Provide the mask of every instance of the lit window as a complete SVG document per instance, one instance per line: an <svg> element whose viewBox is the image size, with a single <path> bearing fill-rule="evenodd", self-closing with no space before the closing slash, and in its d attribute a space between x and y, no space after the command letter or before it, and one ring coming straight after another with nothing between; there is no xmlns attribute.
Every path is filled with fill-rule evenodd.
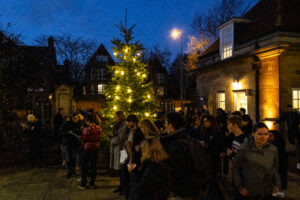
<svg viewBox="0 0 300 200"><path fill-rule="evenodd" d="M221 30L220 31L220 48L221 58L222 60L228 58L232 56L233 50L233 24L231 24L225 27Z"/></svg>
<svg viewBox="0 0 300 200"><path fill-rule="evenodd" d="M106 87L106 85L104 84L98 84L98 94L104 94Z"/></svg>
<svg viewBox="0 0 300 200"><path fill-rule="evenodd" d="M100 80L106 80L106 69L102 69L104 68L100 69L97 69L97 79Z"/></svg>
<svg viewBox="0 0 300 200"><path fill-rule="evenodd" d="M91 73L91 80L95 80L96 78L96 74L94 69L92 69L90 73Z"/></svg>
<svg viewBox="0 0 300 200"><path fill-rule="evenodd" d="M157 95L161 96L164 95L164 88L163 87L159 87L157 90Z"/></svg>
<svg viewBox="0 0 300 200"><path fill-rule="evenodd" d="M96 61L99 62L108 62L108 56L96 56Z"/></svg>
<svg viewBox="0 0 300 200"><path fill-rule="evenodd" d="M86 95L86 87L84 85L82 89L83 95Z"/></svg>
<svg viewBox="0 0 300 200"><path fill-rule="evenodd" d="M292 89L292 96L293 108L299 111L300 111L300 89Z"/></svg>
<svg viewBox="0 0 300 200"><path fill-rule="evenodd" d="M158 84L160 84L164 83L164 74L156 74L156 80Z"/></svg>
<svg viewBox="0 0 300 200"><path fill-rule="evenodd" d="M223 108L221 109L225 110L225 92L218 92L217 95L217 108Z"/></svg>
<svg viewBox="0 0 300 200"><path fill-rule="evenodd" d="M239 111L241 107L242 108L245 108L247 111L247 99L246 92L244 91L235 91L234 94L234 111Z"/></svg>

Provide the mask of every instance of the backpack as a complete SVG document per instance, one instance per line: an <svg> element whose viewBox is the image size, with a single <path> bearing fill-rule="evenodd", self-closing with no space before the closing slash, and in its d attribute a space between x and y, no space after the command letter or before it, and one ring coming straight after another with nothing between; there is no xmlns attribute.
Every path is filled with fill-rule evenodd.
<svg viewBox="0 0 300 200"><path fill-rule="evenodd" d="M211 178L211 161L209 157L204 151L200 142L200 141L197 140L189 136L188 136L184 139L179 140L184 143L187 146L191 156L192 160L192 165L193 165L190 173L190 180L196 188L201 189L199 188L205 189L210 182Z"/></svg>

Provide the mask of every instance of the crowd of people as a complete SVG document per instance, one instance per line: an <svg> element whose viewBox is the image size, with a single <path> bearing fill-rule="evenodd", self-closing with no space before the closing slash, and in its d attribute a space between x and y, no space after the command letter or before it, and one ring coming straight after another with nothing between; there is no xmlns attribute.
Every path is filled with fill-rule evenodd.
<svg viewBox="0 0 300 200"><path fill-rule="evenodd" d="M288 154L285 149L285 142L282 135L279 131L271 130L262 122L254 123L244 108L229 114L219 108L214 116L209 113L207 109L195 109L191 112L182 113L170 112L166 114L158 111L156 121L145 119L139 120L137 115L131 114L127 116L121 111L116 112L114 118L113 132L110 138L110 176L120 176L120 185L114 192L125 196L125 200L196 200L200 199L211 200L229 199L222 183L231 183L233 200L254 199L266 200L273 199L272 195L280 194L281 189L287 189ZM78 180L80 189L94 188L97 172L97 162L102 130L96 116L91 113L76 112L70 117L64 117L64 111L61 107L53 119L54 129L53 133L55 140L60 142L63 164L67 168L66 178L76 177L76 167L80 168L81 174ZM290 143L295 145L297 156L297 169L300 169L299 151L300 137L300 117L288 104L288 112L274 123L287 122L288 126L288 139ZM29 147L29 155L32 165L40 164L41 157L40 144L34 137L40 129L33 114L27 116L28 124L24 126L24 133L28 139Z"/></svg>
<svg viewBox="0 0 300 200"><path fill-rule="evenodd" d="M214 199L218 200L229 198L222 184L227 183L232 183L232 195L234 200L246 199L261 200L267 200L284 195L279 191L287 189L288 154L285 149L285 142L282 135L279 131L271 130L261 121L254 124L250 116L246 114L246 110L243 108L230 114L219 108L214 117L206 110L200 111L196 109L188 114L171 112L166 114L162 112L157 113L157 120L153 123L147 119L139 121L137 116L133 115L125 116L123 112L119 111L115 113L115 120L114 133L111 139L111 145L110 166L112 175L120 174L120 187L113 192L125 195L125 199L133 200L142 199L184 199ZM299 137L300 119L296 111L288 110L294 114L288 113L274 123L282 122L286 120L293 120L286 123L294 125L293 129L288 125L290 137L294 141L288 140L292 144L296 144L296 150ZM297 149L297 168L299 164L299 153Z"/></svg>

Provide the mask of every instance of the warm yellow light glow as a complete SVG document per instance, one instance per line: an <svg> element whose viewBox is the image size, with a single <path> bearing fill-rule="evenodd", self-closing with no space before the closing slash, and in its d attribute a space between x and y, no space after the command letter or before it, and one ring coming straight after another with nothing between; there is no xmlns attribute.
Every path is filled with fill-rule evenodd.
<svg viewBox="0 0 300 200"><path fill-rule="evenodd" d="M132 93L130 92L133 90L129 89L127 91L128 93Z"/></svg>
<svg viewBox="0 0 300 200"><path fill-rule="evenodd" d="M125 50L125 53L129 52L128 51L127 47Z"/></svg>
<svg viewBox="0 0 300 200"><path fill-rule="evenodd" d="M146 111L145 116L148 117L149 115L148 111L147 113Z"/></svg>
<svg viewBox="0 0 300 200"><path fill-rule="evenodd" d="M124 71L121 71L121 75L124 75Z"/></svg>
<svg viewBox="0 0 300 200"><path fill-rule="evenodd" d="M146 77L146 74L143 74L143 77Z"/></svg>
<svg viewBox="0 0 300 200"><path fill-rule="evenodd" d="M51 93L48 98L50 99L48 100L52 100L53 96Z"/></svg>
<svg viewBox="0 0 300 200"><path fill-rule="evenodd" d="M109 95L108 98L111 98L111 95Z"/></svg>
<svg viewBox="0 0 300 200"><path fill-rule="evenodd" d="M136 60L136 58L133 58L134 63Z"/></svg>
<svg viewBox="0 0 300 200"><path fill-rule="evenodd" d="M120 99L119 96L114 97L117 99Z"/></svg>
<svg viewBox="0 0 300 200"><path fill-rule="evenodd" d="M126 60L126 56L124 56L125 61Z"/></svg>
<svg viewBox="0 0 300 200"><path fill-rule="evenodd" d="M113 53L115 57L117 54L115 51L114 53Z"/></svg>
<svg viewBox="0 0 300 200"><path fill-rule="evenodd" d="M139 76L140 74L138 71L137 75Z"/></svg>
<svg viewBox="0 0 300 200"><path fill-rule="evenodd" d="M117 106L114 106L113 109L116 110L117 110Z"/></svg>
<svg viewBox="0 0 300 200"><path fill-rule="evenodd" d="M132 99L128 99L128 102L132 102Z"/></svg>
<svg viewBox="0 0 300 200"><path fill-rule="evenodd" d="M150 99L152 97L149 95L147 95L147 98Z"/></svg>
<svg viewBox="0 0 300 200"><path fill-rule="evenodd" d="M173 29L171 32L171 37L174 39L176 39L180 37L182 33L181 31L177 29Z"/></svg>
<svg viewBox="0 0 300 200"><path fill-rule="evenodd" d="M118 70L114 73L118 74L120 72Z"/></svg>
<svg viewBox="0 0 300 200"><path fill-rule="evenodd" d="M274 124L274 122L272 121L264 121L264 122L267 126L269 129L269 130L273 130Z"/></svg>
<svg viewBox="0 0 300 200"><path fill-rule="evenodd" d="M133 70L136 72L137 72L137 69Z"/></svg>
<svg viewBox="0 0 300 200"><path fill-rule="evenodd" d="M242 89L242 84L238 81L234 81L232 84L234 90L238 90Z"/></svg>
<svg viewBox="0 0 300 200"><path fill-rule="evenodd" d="M116 86L116 90L119 90L121 88L118 86Z"/></svg>

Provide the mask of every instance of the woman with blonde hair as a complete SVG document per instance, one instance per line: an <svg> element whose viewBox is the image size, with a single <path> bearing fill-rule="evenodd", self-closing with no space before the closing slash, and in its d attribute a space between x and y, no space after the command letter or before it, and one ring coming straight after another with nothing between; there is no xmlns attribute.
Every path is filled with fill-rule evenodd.
<svg viewBox="0 0 300 200"><path fill-rule="evenodd" d="M164 163L168 157L167 153L165 151L162 146L158 137L149 136L142 143L141 147L142 153L142 170L135 169L136 165L132 164L128 164L128 170L131 176L130 179L131 188L129 196L129 200L151 200L156 199L163 200L167 200L170 194L170 179L169 170Z"/></svg>
<svg viewBox="0 0 300 200"><path fill-rule="evenodd" d="M145 137L154 136L159 136L159 132L160 132L158 128L148 119L145 119L141 121L139 125L140 128Z"/></svg>

